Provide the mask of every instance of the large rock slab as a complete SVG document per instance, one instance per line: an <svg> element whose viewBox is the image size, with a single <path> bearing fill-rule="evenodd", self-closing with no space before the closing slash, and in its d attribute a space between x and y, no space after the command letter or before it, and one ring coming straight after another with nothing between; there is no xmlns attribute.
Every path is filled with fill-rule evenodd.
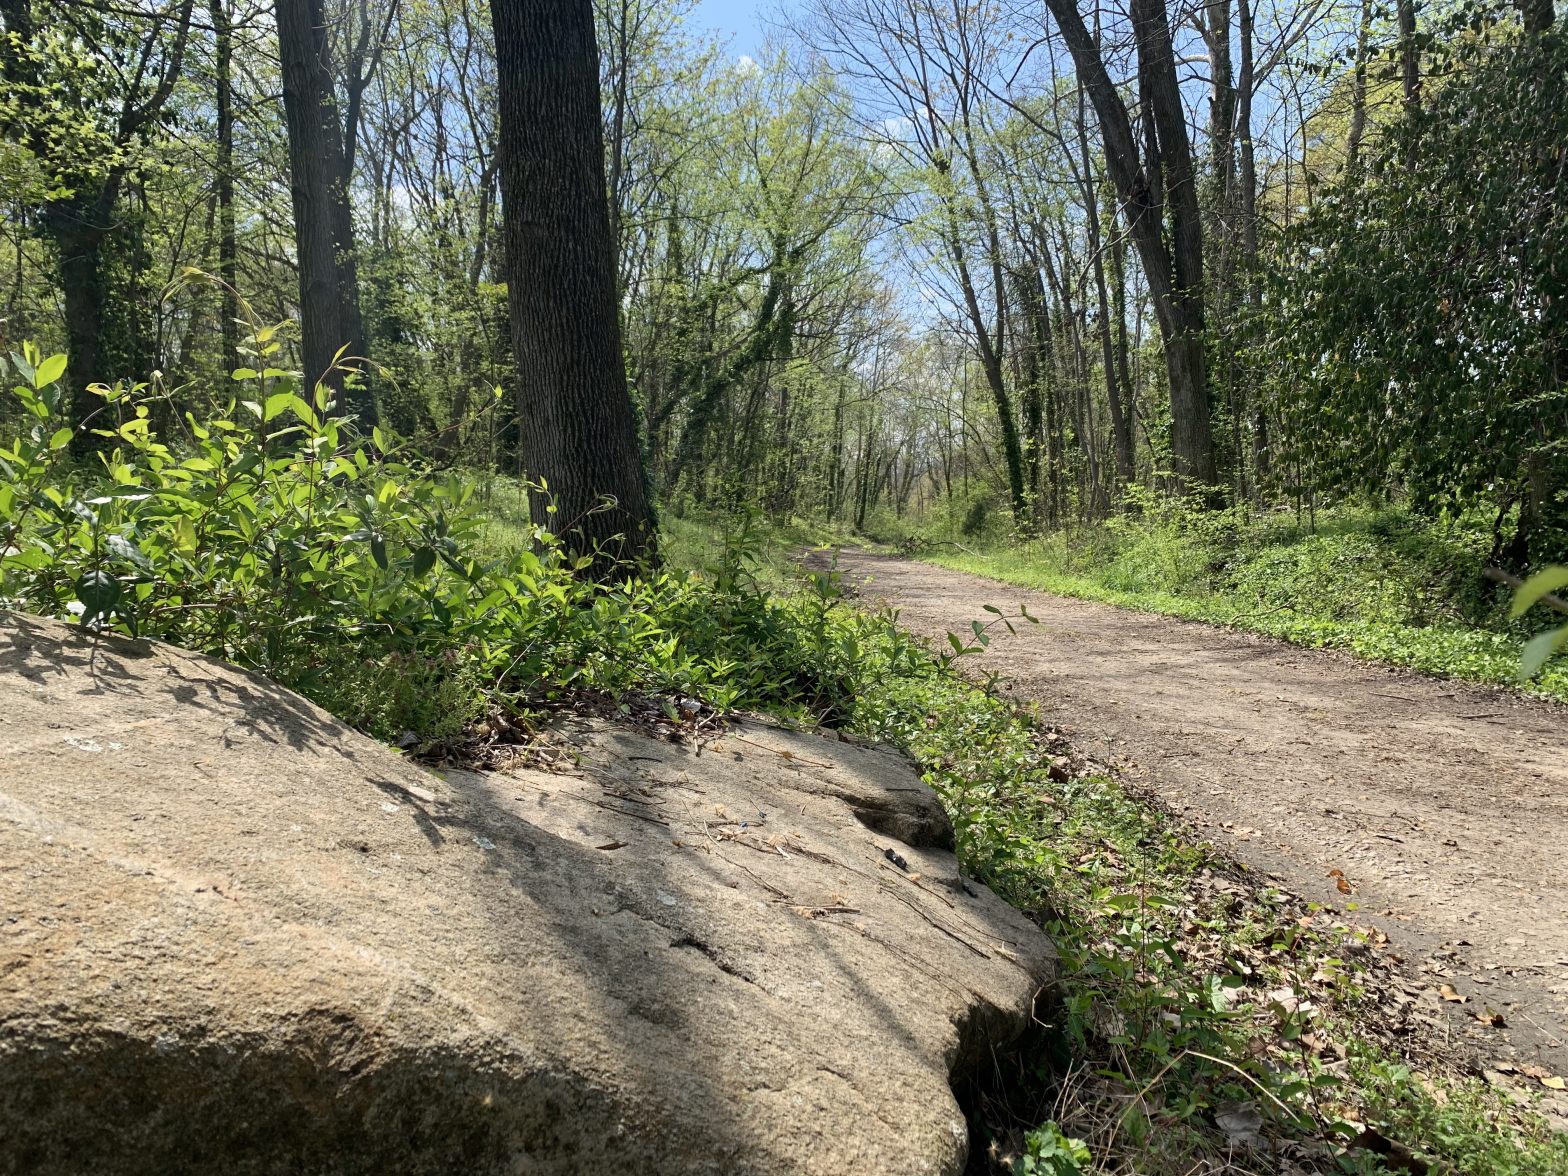
<svg viewBox="0 0 1568 1176"><path fill-rule="evenodd" d="M277 685L210 659L158 644L91 639L50 621L0 618L0 1171L22 1173L807 1173L960 1171L968 1145L949 1075L1025 1025L1054 958L1042 934L984 888L958 878L947 824L932 794L897 753L749 722L703 747L676 746L605 724L584 724L572 733L579 763L563 773L428 774Z"/></svg>

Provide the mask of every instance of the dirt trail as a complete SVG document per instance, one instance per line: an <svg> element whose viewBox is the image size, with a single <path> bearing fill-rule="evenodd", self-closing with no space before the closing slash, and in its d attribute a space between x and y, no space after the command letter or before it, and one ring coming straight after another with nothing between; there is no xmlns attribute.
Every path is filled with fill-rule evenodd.
<svg viewBox="0 0 1568 1176"><path fill-rule="evenodd" d="M1568 1076L1568 709L1502 690L1456 683L1220 628L1044 594L908 560L844 552L839 566L864 597L896 604L908 629L932 636L965 631L987 603L1013 611L1021 600L1043 622L997 638L973 666L1000 672L1019 696L1038 699L1083 751L1115 767L1242 861L1280 878L1289 890L1340 909L1359 903L1353 918L1386 931L1417 992L1417 1007L1448 1019L1454 1039L1471 1045L1483 1066L1503 1062ZM1489 1009L1503 1014L1507 1028L1484 1026L1474 1018ZM1440 998L1443 983L1469 999L1462 1006ZM1340 894L1330 870L1340 870L1355 893Z"/></svg>

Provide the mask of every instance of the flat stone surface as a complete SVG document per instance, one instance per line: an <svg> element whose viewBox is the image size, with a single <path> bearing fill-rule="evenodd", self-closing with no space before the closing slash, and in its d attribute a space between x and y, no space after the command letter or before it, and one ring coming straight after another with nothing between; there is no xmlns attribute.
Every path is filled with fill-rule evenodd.
<svg viewBox="0 0 1568 1176"><path fill-rule="evenodd" d="M961 1171L968 1141L949 1075L1024 1027L1054 959L1044 935L980 885L958 879L946 817L899 753L748 722L697 749L590 722L567 731L580 760L569 772L427 773L279 686L216 661L155 643L89 639L53 621L0 618L0 1171L36 1173L805 1173Z"/></svg>

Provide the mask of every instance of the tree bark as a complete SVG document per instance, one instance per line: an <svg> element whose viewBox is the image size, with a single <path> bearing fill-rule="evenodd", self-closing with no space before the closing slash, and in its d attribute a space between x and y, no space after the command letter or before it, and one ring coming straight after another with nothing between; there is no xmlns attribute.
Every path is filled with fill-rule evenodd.
<svg viewBox="0 0 1568 1176"><path fill-rule="evenodd" d="M1241 223L1243 263L1246 270L1249 306L1256 312L1262 305L1262 286L1259 262L1259 221L1257 207L1256 157L1252 113L1255 78L1255 23L1253 0L1238 0L1240 52L1239 98L1237 111L1239 215ZM1255 493L1268 476L1270 461L1267 421L1263 405L1254 392L1252 419L1252 450ZM1362 85L1365 79L1363 66Z"/></svg>
<svg viewBox="0 0 1568 1176"><path fill-rule="evenodd" d="M522 399L521 450L527 476L547 482L553 515L543 495L534 495L534 520L559 533L572 551L592 557L591 574L602 580L618 574L623 562L653 555L654 523L639 446L637 422L626 379L616 284L617 265L605 186L603 135L592 0L491 0L499 79L498 157L508 277L508 302Z"/></svg>
<svg viewBox="0 0 1568 1176"><path fill-rule="evenodd" d="M1398 49L1400 60L1403 104L1407 113L1419 111L1421 82L1419 70L1419 53L1416 41L1417 26L1415 0L1396 0L1396 8L1398 32Z"/></svg>
<svg viewBox="0 0 1568 1176"><path fill-rule="evenodd" d="M1353 177L1359 174L1361 161L1360 156L1365 131L1367 95L1367 58L1372 7L1372 0L1362 0L1357 34L1352 85L1352 105L1347 136L1346 172Z"/></svg>
<svg viewBox="0 0 1568 1176"><path fill-rule="evenodd" d="M76 428L71 444L72 453L80 459L99 449L99 440L90 430L103 423L92 419L105 402L88 389L96 381L112 382L124 373L107 371L102 344L107 296L103 262L103 245L111 227L111 214L120 186L119 174L113 174L92 194L80 190L68 199L51 202L44 207L42 222L56 247L63 302L69 367L66 381L71 400L71 418Z"/></svg>
<svg viewBox="0 0 1568 1176"><path fill-rule="evenodd" d="M1097 298L1102 362L1108 406L1111 419L1116 482L1112 489L1112 500L1117 497L1121 487L1133 480L1134 453L1131 423L1127 418L1117 367L1101 225L1097 186L1087 132L1087 121L1080 97L1077 126L1082 173L1082 186L1085 205L1085 219Z"/></svg>
<svg viewBox="0 0 1568 1176"><path fill-rule="evenodd" d="M324 384L338 393L342 406L367 429L376 423L375 403L363 381L349 380L338 358L362 359L365 349L359 304L346 159L322 0L276 0L276 18L288 139L299 280L302 365L307 385Z"/></svg>
<svg viewBox="0 0 1568 1176"><path fill-rule="evenodd" d="M1191 150L1185 128L1164 0L1137 0L1132 9L1138 44L1140 84L1149 99L1153 144L1147 158L1140 151L1122 95L1109 75L1099 49L1072 0L1047 0L1097 115L1109 171L1143 267L1159 325L1170 386L1174 474L1184 484L1211 487L1218 481L1211 432L1204 347L1201 236ZM1168 240L1164 225L1167 214L1171 220Z"/></svg>
<svg viewBox="0 0 1568 1176"><path fill-rule="evenodd" d="M1217 193L1228 201L1234 177L1234 132L1236 107L1238 96L1233 76L1230 36L1231 22L1231 0L1209 0L1201 28L1210 60L1211 82L1209 133L1212 171Z"/></svg>
<svg viewBox="0 0 1568 1176"><path fill-rule="evenodd" d="M234 200L232 84L232 29L227 7L229 0L208 0L215 41L215 74L217 127L216 189L218 229L218 256L217 275L223 284L221 295L221 338L225 376L239 366L239 302L237 286L237 248Z"/></svg>
<svg viewBox="0 0 1568 1176"><path fill-rule="evenodd" d="M161 17L147 35L161 39L165 20L172 19L174 38L156 71L149 68L155 42L148 41L137 76L137 84L122 95L116 122L114 161L101 172L94 171L97 160L78 172L63 161L70 195L44 203L38 220L57 248L70 365L67 378L76 430L71 443L72 452L82 458L100 446L84 424L103 404L88 388L90 383L146 374L138 371L115 372L106 370L103 342L107 293L105 285L104 245L115 226L114 209L130 166L130 149L167 104L182 69L194 0L185 0L171 17ZM30 147L39 147L25 118L40 96L22 88L37 86L28 43L36 30L29 0L6 0L0 7L5 37L0 59L5 81L23 94L12 112L22 116L18 126L6 122L1 129Z"/></svg>

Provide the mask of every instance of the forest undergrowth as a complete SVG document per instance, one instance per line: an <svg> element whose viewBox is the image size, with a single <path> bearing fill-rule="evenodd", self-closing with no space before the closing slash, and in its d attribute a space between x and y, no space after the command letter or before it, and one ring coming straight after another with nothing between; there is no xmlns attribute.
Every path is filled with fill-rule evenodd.
<svg viewBox="0 0 1568 1176"><path fill-rule="evenodd" d="M1494 540L1491 521L1477 517L1425 518L1401 506L1363 507L1347 505L1309 515L1244 508L1208 511L1182 500L1135 491L1132 511L1099 523L1032 539L982 536L955 541L913 534L902 543L935 564L1053 593L1259 632L1309 647L1341 649L1365 658L1471 681L1518 686L1521 649L1550 619L1543 607L1521 618L1511 616L1512 592L1484 578ZM1549 662L1525 687L1551 699L1568 700L1568 665Z"/></svg>
<svg viewBox="0 0 1568 1176"><path fill-rule="evenodd" d="M171 420L152 388L101 388L101 457L77 460L63 416L64 358L27 351L11 360L0 457L0 600L5 606L205 651L274 677L366 732L423 757L488 762L529 749L557 709L585 705L682 724L694 701L707 713L761 712L791 724L832 726L905 747L948 806L965 869L1042 922L1062 953L1062 980L1041 1004L1043 1029L975 1102L976 1166L1026 1173L1376 1171L1388 1161L1405 1170L1546 1176L1568 1168L1568 1141L1529 1112L1463 1075L1393 1019L1369 934L1261 883L1075 753L1051 724L959 673L964 655L1023 619L992 611L938 654L898 629L895 614L858 609L831 566L795 567L785 556L812 528L778 531L748 515L724 527L695 516L669 522L666 569L594 585L526 511L525 486L477 483L409 460L390 435L356 436L319 395L303 398L292 375L268 369L265 335L226 412Z"/></svg>

